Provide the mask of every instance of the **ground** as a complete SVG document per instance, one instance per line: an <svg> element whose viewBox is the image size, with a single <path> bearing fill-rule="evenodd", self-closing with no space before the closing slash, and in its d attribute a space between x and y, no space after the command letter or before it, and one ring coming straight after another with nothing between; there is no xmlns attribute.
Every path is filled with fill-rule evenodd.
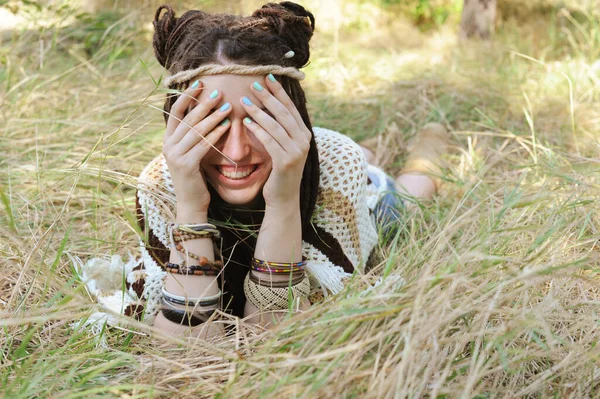
<svg viewBox="0 0 600 399"><path fill-rule="evenodd" d="M317 24L305 86L314 125L337 130L374 146L379 160L391 174L401 169L406 141L426 122L440 122L450 130L455 146L447 161L441 195L407 214L399 236L380 240L380 265L367 276L356 275L343 293L264 332L245 326L218 342L168 343L144 335L144 326L105 330L96 335L73 326L94 309L74 270L72 259L134 253L140 233L133 214L136 177L146 163L160 152L163 131L161 69L153 57L151 20L158 1L133 1L78 5L59 0L37 9L38 2L0 1L19 14L0 23L0 268L0 325L3 329L0 390L7 397L333 397L594 397L599 394L598 293L598 160L600 113L600 22L592 1L536 2L521 8L516 1L499 1L501 16L491 43L458 43L459 1L302 1L315 15ZM198 2L208 10L249 13L261 3L253 1ZM365 293L365 286L383 274L384 283ZM182 0L172 3L179 13L191 4ZM404 285L389 277L403 276Z"/></svg>

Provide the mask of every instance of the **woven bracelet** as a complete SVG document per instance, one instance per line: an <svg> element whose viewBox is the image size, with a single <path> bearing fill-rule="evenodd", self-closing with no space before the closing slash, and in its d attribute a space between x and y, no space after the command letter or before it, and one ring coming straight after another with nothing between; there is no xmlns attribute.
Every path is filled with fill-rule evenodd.
<svg viewBox="0 0 600 399"><path fill-rule="evenodd" d="M243 287L245 296L249 302L259 309L266 310L283 310L288 308L288 302L290 293L293 300L307 298L310 293L310 283L307 275L297 284L290 287L280 288L273 288L260 285L251 280L250 273L245 278Z"/></svg>
<svg viewBox="0 0 600 399"><path fill-rule="evenodd" d="M173 230L174 234L184 234L187 236L196 236L196 238L209 237L216 239L221 237L220 231L215 227L217 226L207 223L202 224L173 224Z"/></svg>
<svg viewBox="0 0 600 399"><path fill-rule="evenodd" d="M216 226L207 223L205 224L181 224L171 223L168 227L168 231L171 242L173 246L184 241L193 240L204 238L211 238L216 242L221 236L220 231L216 229Z"/></svg>
<svg viewBox="0 0 600 399"><path fill-rule="evenodd" d="M180 305L191 307L204 306L204 307L217 305L223 293L219 290L217 294L211 296L203 297L186 297L177 295L169 292L163 287L162 292L163 299L169 302Z"/></svg>
<svg viewBox="0 0 600 399"><path fill-rule="evenodd" d="M165 268L166 272L174 274L184 275L207 276L217 276L221 271L223 266L222 262L217 260L218 261L209 261L205 264L186 266L181 265L174 263L167 263Z"/></svg>
<svg viewBox="0 0 600 399"><path fill-rule="evenodd" d="M302 282L305 277L305 274L300 274L296 277L289 280L273 281L269 279L262 279L259 277L255 276L251 273L249 273L251 282L264 287L277 288L285 288L293 286L298 284Z"/></svg>

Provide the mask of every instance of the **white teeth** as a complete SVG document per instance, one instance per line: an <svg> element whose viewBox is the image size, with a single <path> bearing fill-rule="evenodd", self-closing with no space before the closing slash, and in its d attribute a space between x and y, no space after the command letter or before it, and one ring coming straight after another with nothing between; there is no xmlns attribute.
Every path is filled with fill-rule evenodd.
<svg viewBox="0 0 600 399"><path fill-rule="evenodd" d="M232 179L242 179L250 175L254 171L254 167L243 171L231 171L233 172L226 171L221 168L219 168L219 172L226 177Z"/></svg>

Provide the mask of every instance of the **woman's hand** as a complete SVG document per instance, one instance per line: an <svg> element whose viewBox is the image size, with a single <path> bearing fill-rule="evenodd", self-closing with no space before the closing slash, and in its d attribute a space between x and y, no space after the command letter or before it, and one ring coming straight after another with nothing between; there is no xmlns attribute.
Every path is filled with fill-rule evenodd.
<svg viewBox="0 0 600 399"><path fill-rule="evenodd" d="M201 93L203 85L197 80L177 100L173 105L169 116L163 142L163 154L166 160L172 178L177 200L178 220L182 214L192 218L196 215L206 214L210 201L210 197L200 165L202 159L228 129L231 122L225 117L231 112L231 105L226 103L218 109L213 112L221 100L222 94L216 90L203 102L198 102L197 97ZM192 107L191 111L186 112Z"/></svg>
<svg viewBox="0 0 600 399"><path fill-rule="evenodd" d="M310 145L311 133L304 123L300 114L280 83L270 74L264 79L265 87L257 81L250 87L254 94L262 103L269 114L254 104L247 97L241 98L241 104L251 118L244 118L244 124L261 142L272 159L272 171L263 189L263 194L266 205L276 207L299 203L300 185L304 168Z"/></svg>

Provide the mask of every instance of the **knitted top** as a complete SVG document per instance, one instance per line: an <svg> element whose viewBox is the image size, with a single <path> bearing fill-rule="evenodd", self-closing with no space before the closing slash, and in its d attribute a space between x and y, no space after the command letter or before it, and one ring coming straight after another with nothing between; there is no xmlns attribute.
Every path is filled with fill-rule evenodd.
<svg viewBox="0 0 600 399"><path fill-rule="evenodd" d="M81 274L91 294L96 297L99 303L115 312L135 317L151 324L160 308L161 291L166 274L160 266L168 257L169 240L168 225L175 217L176 202L172 180L164 157L160 155L150 162L140 175L137 195L138 213L143 219L148 240L141 242L141 259L133 258L124 265L116 255L109 261L101 259L92 259L85 265L81 265ZM383 190L370 183L366 172L384 174L367 163L360 147L349 138L339 133L321 128L313 128L319 156L320 178L315 209L311 220L338 241L345 256L355 269L362 270L378 240L373 210ZM306 269L311 281L311 292L320 291L324 296L342 291L345 279L350 276L350 270L332 262L325 254L303 240L303 254L307 261ZM124 274L126 282L123 287Z"/></svg>

